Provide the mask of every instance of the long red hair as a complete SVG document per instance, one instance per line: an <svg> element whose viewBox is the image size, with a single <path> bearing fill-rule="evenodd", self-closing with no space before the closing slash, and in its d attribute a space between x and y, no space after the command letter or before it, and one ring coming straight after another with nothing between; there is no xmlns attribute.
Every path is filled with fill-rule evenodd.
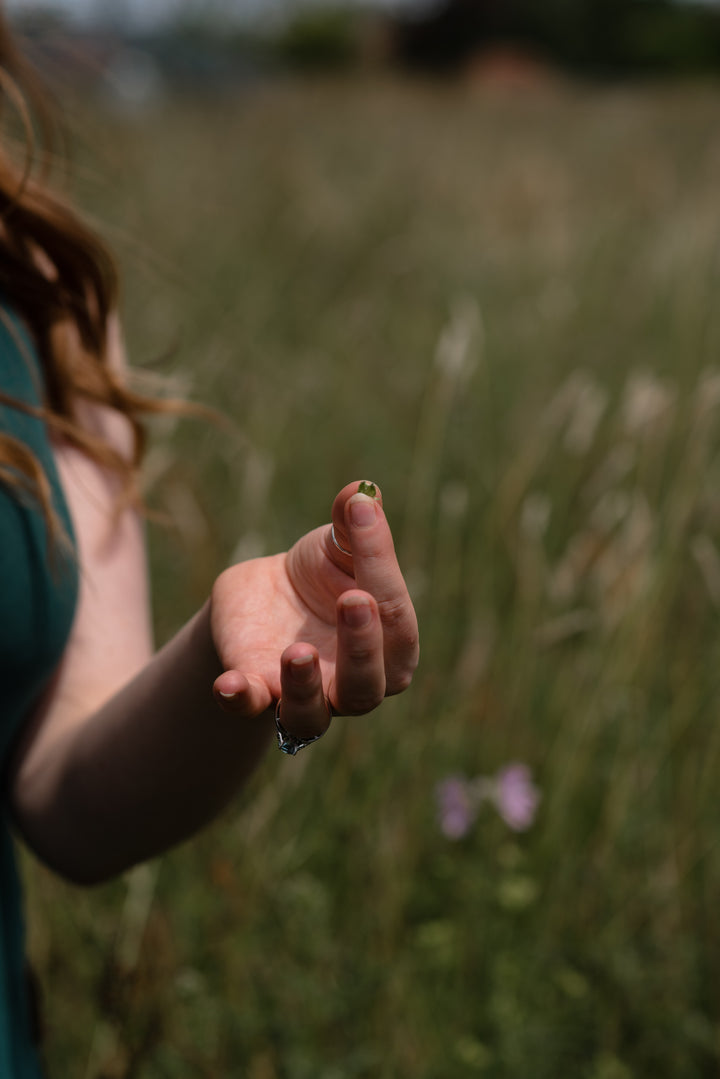
<svg viewBox="0 0 720 1079"><path fill-rule="evenodd" d="M49 177L58 127L38 77L14 39L0 3L0 293L32 333L43 370L45 399L39 413L52 430L119 476L123 501L137 498L136 477L144 446L144 432L139 417L142 412L165 410L169 405L133 393L124 383L121 375L108 361L108 328L118 301L118 279L114 260L104 243L62 196L51 188ZM47 481L32 453L17 440L0 432L0 481L20 493L32 493L39 501L53 532L56 528ZM83 402L108 406L125 415L133 434L133 449L129 458L81 424L76 407ZM9 137L8 117L23 132L19 142ZM4 394L0 386L0 402L21 408Z"/></svg>

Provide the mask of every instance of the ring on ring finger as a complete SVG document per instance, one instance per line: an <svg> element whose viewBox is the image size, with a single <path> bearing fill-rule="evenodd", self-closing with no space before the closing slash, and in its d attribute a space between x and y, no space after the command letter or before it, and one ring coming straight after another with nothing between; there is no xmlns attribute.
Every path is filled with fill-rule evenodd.
<svg viewBox="0 0 720 1079"><path fill-rule="evenodd" d="M285 729L280 721L281 699L278 699L274 717L279 750L288 755L295 755L302 749L315 742L322 737L325 732L306 738L301 738L292 734ZM334 711L329 701L326 696L325 703L329 717L333 715Z"/></svg>

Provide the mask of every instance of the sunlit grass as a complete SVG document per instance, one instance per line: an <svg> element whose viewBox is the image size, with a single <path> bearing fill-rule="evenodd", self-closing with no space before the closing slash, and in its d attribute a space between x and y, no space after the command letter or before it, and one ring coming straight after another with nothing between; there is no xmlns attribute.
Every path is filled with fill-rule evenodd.
<svg viewBox="0 0 720 1079"><path fill-rule="evenodd" d="M718 1064L720 847L717 839L718 723L720 304L720 145L715 88L540 93L531 99L428 86L341 83L268 88L222 105L167 104L142 117L92 116L88 121L98 181L82 183L83 202L107 222L125 270L127 337L134 362L156 366L236 421L236 432L190 420L160 428L148 466L149 500L175 522L151 533L158 635L164 638L195 608L228 558L278 549L326 517L335 490L354 475L379 481L421 617L423 655L415 686L371 719L337 721L326 739L295 761L271 754L252 786L215 828L150 869L93 894L79 894L31 871L32 948L48 994L50 1075L315 1079L580 1076L595 1079L716 1074ZM446 774L488 775L514 759L527 763L543 794L535 826L518 836L485 806L467 837L453 844L437 827L434 787Z"/></svg>

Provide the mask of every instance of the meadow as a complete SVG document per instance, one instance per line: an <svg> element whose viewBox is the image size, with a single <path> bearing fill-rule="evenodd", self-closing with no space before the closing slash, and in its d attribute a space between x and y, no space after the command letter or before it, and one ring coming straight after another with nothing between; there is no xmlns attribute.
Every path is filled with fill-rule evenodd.
<svg viewBox="0 0 720 1079"><path fill-rule="evenodd" d="M341 79L257 86L233 101L163 101L139 114L76 107L75 188L119 253L129 353L145 379L222 409L230 423L174 418L155 422L146 473L148 502L167 522L149 524L158 640L164 640L193 612L228 559L272 553L327 518L334 492L353 476L379 482L420 619L423 658L412 689L368 719L337 719L323 741L293 760L272 750L254 780L210 830L161 859L99 889L78 892L27 861L31 951L45 991L49 1079L470 1079L693 1079L720 1074L720 917L720 86L546 86L516 94L465 85ZM525 765L541 797L533 820L515 829L488 799L473 808L471 794L514 761ZM450 776L466 779L463 825L451 836L438 813L437 788Z"/></svg>

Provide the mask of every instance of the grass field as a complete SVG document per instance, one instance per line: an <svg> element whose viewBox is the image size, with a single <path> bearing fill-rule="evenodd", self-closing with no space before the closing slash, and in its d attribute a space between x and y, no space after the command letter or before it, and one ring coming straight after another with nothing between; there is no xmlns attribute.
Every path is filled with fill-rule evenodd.
<svg viewBox="0 0 720 1079"><path fill-rule="evenodd" d="M334 491L355 475L379 481L420 617L423 654L414 688L370 719L337 720L327 738L296 760L271 752L252 785L209 833L100 891L78 892L27 866L32 953L45 987L50 1079L462 1079L476 1075L502 1079L696 1079L720 1074L720 694L720 87L548 88L520 96L392 81L267 86L233 102L166 103L140 116L94 113L82 121L77 171L82 203L102 220L124 267L127 333L132 361L229 414L233 429L184 420L159 425L148 461L148 500L174 523L151 529L158 637L164 639L195 609L226 560L281 549L327 517ZM439 827L435 789L447 776L488 777L512 761L526 764L542 796L533 826L516 832L486 803L464 837L452 840Z"/></svg>

